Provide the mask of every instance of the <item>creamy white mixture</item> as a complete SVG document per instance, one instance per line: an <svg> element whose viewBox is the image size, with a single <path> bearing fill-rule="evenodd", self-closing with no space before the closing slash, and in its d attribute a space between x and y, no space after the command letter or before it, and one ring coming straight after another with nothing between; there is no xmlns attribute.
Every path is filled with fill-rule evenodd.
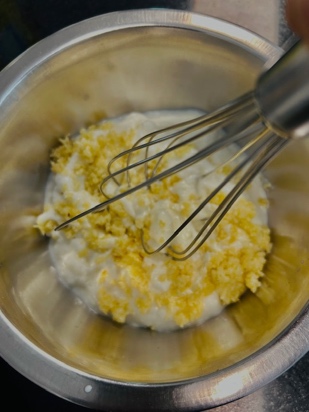
<svg viewBox="0 0 309 412"><path fill-rule="evenodd" d="M53 231L55 227L69 218L103 201L105 197L99 192L99 186L106 173L107 162L120 152L132 146L137 139L152 131L199 116L201 112L180 110L130 114L116 119L110 119L81 132L75 139L65 138L54 152L52 159L52 173L46 192L44 212L37 218L37 224L41 232L51 237L50 249L60 280L94 310L110 316L116 321L163 331L199 324L221 312L224 306L238 300L248 288L254 293L259 286L266 255L271 248L267 220L267 202L262 180L259 176L232 209L204 245L191 257L184 261L175 261L163 251L149 256L142 248L141 233L148 248L156 248L168 238L201 202L224 178L228 172L228 166L220 168L204 177L205 173L219 165L231 154L225 150L151 186L151 190L143 189L111 205L107 210L85 216L61 231ZM230 182L201 213L177 238L173 244L176 249L186 247L209 215L223 199L234 184ZM172 165L197 152L199 147L205 145L205 141L179 150L176 154L164 158L159 168ZM126 187L126 182L120 187L110 182L105 186L105 194L112 196ZM144 175L144 168L131 171L132 184L141 181Z"/></svg>

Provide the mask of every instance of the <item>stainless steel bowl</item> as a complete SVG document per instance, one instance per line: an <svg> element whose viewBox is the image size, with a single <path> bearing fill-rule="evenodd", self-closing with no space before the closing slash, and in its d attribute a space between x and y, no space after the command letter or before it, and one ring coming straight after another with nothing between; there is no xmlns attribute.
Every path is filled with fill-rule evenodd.
<svg viewBox="0 0 309 412"><path fill-rule="evenodd" d="M263 286L256 295L246 294L240 302L227 308L223 314L201 326L171 333L159 333L117 325L89 311L58 282L47 248L47 240L42 238L34 227L35 217L40 212L48 173L49 153L60 137L102 117L113 116L136 110L193 107L208 111L252 88L264 65L279 57L281 50L259 37L238 27L216 19L184 12L160 10L142 10L130 12L119 12L96 17L67 28L40 42L17 59L0 74L0 200L0 238L1 354L10 365L34 382L59 396L88 407L113 411L177 410L192 411L220 405L248 394L268 383L294 364L309 348L309 324L308 301L309 279L309 218L308 141L297 142L275 159L265 172L272 185L270 192L270 220L274 247L268 261Z"/></svg>

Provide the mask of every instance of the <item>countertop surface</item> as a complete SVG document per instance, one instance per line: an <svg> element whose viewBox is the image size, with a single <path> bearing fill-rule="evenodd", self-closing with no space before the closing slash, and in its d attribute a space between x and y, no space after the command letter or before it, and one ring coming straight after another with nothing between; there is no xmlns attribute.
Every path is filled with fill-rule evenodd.
<svg viewBox="0 0 309 412"><path fill-rule="evenodd" d="M132 0L92 0L83 3L77 0L0 0L0 70L26 49L41 39L64 27L84 19L111 11L152 7L165 7L192 11L207 14L224 19L243 26L262 35L276 44L282 45L290 36L290 32L285 23L284 16L284 0L218 0L172 0L168 1L160 0ZM216 408L211 410L218 412L309 412L309 352L291 368L271 383L254 393L233 403ZM15 407L33 412L40 411L48 412L57 410L65 412L84 412L89 410L57 397L34 384L11 368L5 361L1 360L0 367L2 378L2 400L8 393L9 406L6 410L11 410Z"/></svg>

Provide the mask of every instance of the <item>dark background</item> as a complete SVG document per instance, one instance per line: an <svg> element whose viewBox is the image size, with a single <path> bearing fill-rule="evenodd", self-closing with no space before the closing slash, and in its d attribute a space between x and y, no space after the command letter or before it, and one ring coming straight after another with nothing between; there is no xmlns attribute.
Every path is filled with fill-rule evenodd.
<svg viewBox="0 0 309 412"><path fill-rule="evenodd" d="M167 1L159 0L43 0L0 0L0 71L16 57L36 42L62 28L93 16L119 10L158 7L185 9L189 6L190 0L173 0ZM259 412L265 409L254 410L249 406L256 404L255 399L263 398L269 411L277 412L279 407L280 412L309 412L309 380L303 380L303 376L309 375L309 355L307 355L293 368L265 388L250 396L246 400L235 403L230 407L223 407L224 412L228 410L237 411ZM32 412L86 412L90 410L73 404L47 392L19 374L4 361L0 359L1 387L1 410L5 412L14 410ZM215 409L219 412L220 408Z"/></svg>

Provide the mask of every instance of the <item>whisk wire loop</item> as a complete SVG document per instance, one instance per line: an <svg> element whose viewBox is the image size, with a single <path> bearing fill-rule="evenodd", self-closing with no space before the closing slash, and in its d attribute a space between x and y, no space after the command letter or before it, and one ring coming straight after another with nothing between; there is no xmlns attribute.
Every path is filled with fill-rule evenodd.
<svg viewBox="0 0 309 412"><path fill-rule="evenodd" d="M260 150L260 145L250 157L244 158L242 162L230 172L222 182L216 186L216 187L203 201L195 210L174 232L166 241L157 248L152 250L148 246L147 248L142 232L142 243L144 248L148 254L151 254L159 252L169 245L205 207L224 187L228 183L245 167L257 151ZM175 250L171 245L168 251L172 253L175 260L184 260L186 257L179 259L174 255L182 255L186 254L202 235L216 217L223 209L224 203L222 202L214 213L207 220L196 236L188 246L180 252ZM262 132L255 138L254 142L249 142L248 146L258 142L268 134L268 130L264 128ZM223 164L225 165L234 160L241 154L238 152ZM217 221L212 230L218 225L219 221ZM216 168L208 172L208 174L212 173ZM207 176L206 174L201 177ZM246 146L243 150L247 148ZM222 216L220 220L224 217Z"/></svg>
<svg viewBox="0 0 309 412"><path fill-rule="evenodd" d="M113 158L109 163L107 167L108 174L119 187L122 184L115 178L121 173L126 172L127 176L127 183L130 187L130 181L128 172L132 169L143 164L160 157L164 155L196 140L215 130L219 127L223 127L230 122L233 117L238 115L239 111L246 109L248 111L254 103L253 94L250 92L231 102L209 114L203 115L195 119L193 119L152 132L138 139L130 149L123 151ZM151 146L161 144L172 139L174 139L172 144L170 144L162 151L151 156L147 155ZM119 160L127 157L126 167L119 173L113 173L112 168L113 164ZM131 156L135 153L145 149L145 159L132 163ZM201 132L188 138L177 145L173 144L185 136L189 136L196 131L202 129ZM149 178L146 172L144 177ZM102 184L100 189L102 190ZM146 143L141 142L146 141Z"/></svg>
<svg viewBox="0 0 309 412"><path fill-rule="evenodd" d="M223 148L246 137L248 133L246 129L239 133L235 133L232 129L229 134L226 133L195 154L176 165L156 175L156 171L160 162L165 155L193 142L205 136L207 137L212 132L216 131L219 126L221 130L232 121L229 117L221 119L221 123L213 125L207 129L200 132L190 137L175 145L172 145L175 140L183 137L174 133L141 145L135 145L131 148L122 152L111 160L108 167L109 173L107 177L103 179L100 185L100 192L108 199L109 197L103 188L109 180L113 180L119 187L120 183L117 178L125 173L128 187L127 194L132 193L130 189L130 180L128 176L130 170L135 169L142 165L146 165L153 160L158 159L151 175L145 172L145 182L137 186L133 191L138 190L144 187L149 186L156 181L176 173L180 171ZM146 149L146 154L143 158L131 163L127 159L127 165L121 169L111 172L111 165L122 157L129 156L134 152ZM169 140L171 137L174 138L170 145L151 155L147 155L149 147L155 144L162 143L162 141ZM250 124L252 128L260 118L254 111L250 118ZM140 139L139 141L143 140L147 138L152 138L154 134L161 133L162 131L152 133ZM102 202L102 209L98 206L101 211L105 206ZM113 199L119 200L118 195ZM184 135L189 134L185 131ZM246 96L246 102L249 97ZM245 122L248 123L248 117Z"/></svg>
<svg viewBox="0 0 309 412"><path fill-rule="evenodd" d="M243 160L226 178L201 204L196 210L183 224L175 233L179 234L190 222L211 200L236 174L243 170L246 165L253 161L248 170L243 175L239 181L219 205L206 222L195 237L187 247L177 252L171 245L168 249L168 253L173 259L178 261L185 260L192 256L207 240L239 197L256 176L268 162L271 158L272 159L289 141L276 136L272 132L268 132L266 141L262 143L250 157ZM176 236L173 236L173 239L169 239L165 242L165 246L169 245ZM206 230L206 233L199 243L197 242ZM147 253L153 253L156 251L151 251L147 249Z"/></svg>
<svg viewBox="0 0 309 412"><path fill-rule="evenodd" d="M73 222L91 213L100 212L113 203L139 190L149 187L156 182L183 170L232 144L239 144L239 150L230 156L226 161L203 174L200 178L204 178L211 173L229 163L233 165L233 169L223 180L201 203L196 209L159 247L152 249L146 244L143 231L141 233L141 242L146 253L151 254L159 252L163 250L175 260L185 260L192 256L206 241L241 194L270 158L286 144L287 140L278 137L261 122L260 116L253 108L255 104L253 94L248 93L233 103L228 104L209 115L205 115L195 119L151 133L139 139L131 148L120 153L111 160L108 165L108 174L101 182L100 189L106 200L75 216L58 226L55 230L61 230ZM199 231L187 246L177 249L172 243L180 234L198 215L226 185L243 171L232 189L209 217L200 220L205 221ZM164 156L203 137L207 144L192 155L158 173L158 168ZM144 165L145 169L144 180L134 185L131 184L130 171ZM109 197L105 190L106 185L110 180L123 189L123 177L126 182L126 190L118 192L114 197ZM125 159L125 166L112 172L113 167L119 159ZM148 166L151 161L155 161L155 165L149 174ZM150 153L150 149L155 145L159 145L157 151ZM213 139L212 133L219 130L221 134ZM242 154L252 150L248 156ZM137 160L134 155L140 156ZM241 112L242 118L238 119ZM210 135L212 139L208 142ZM237 159L238 163L234 164Z"/></svg>

